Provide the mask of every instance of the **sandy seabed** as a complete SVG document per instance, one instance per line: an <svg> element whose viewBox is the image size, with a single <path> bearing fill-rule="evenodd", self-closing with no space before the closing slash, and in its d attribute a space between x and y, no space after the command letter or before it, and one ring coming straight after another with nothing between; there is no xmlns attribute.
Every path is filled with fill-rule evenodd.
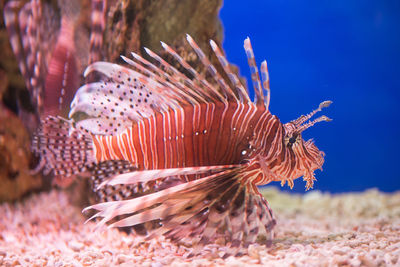
<svg viewBox="0 0 400 267"><path fill-rule="evenodd" d="M272 246L268 248L259 244L250 245L247 255L222 259L213 246L206 248L210 252L201 257L185 258L191 249L181 246L177 246L161 238L145 242L141 238L113 229L97 232L92 231L95 224L91 222L84 224L85 219L79 208L71 205L65 192L56 190L32 196L24 201L16 204L5 203L0 206L0 266L151 266L245 266L256 266L260 265L271 266L400 266L400 192L392 194L381 193L376 190L370 190L363 193L333 195L312 191L303 195L293 195L279 192L276 188L264 189L264 193L275 213L278 223L275 229L275 239Z"/></svg>

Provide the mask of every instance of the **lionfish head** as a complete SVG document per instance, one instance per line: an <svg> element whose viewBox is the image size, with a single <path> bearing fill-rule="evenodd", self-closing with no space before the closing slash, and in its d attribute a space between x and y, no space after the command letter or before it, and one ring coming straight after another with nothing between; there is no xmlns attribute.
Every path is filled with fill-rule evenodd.
<svg viewBox="0 0 400 267"><path fill-rule="evenodd" d="M291 179L295 179L301 176L307 182L306 187L307 190L313 187L314 175L314 170L321 169L324 162L325 153L319 150L314 143L312 139L304 141L301 135L302 132L317 123L323 121L331 121L331 119L324 115L312 120L310 120L316 113L322 110L322 108L328 107L333 101L323 101L317 109L306 115L301 116L297 119L283 125L285 132L283 139L286 149L289 149L293 151L296 160L295 169L292 173Z"/></svg>

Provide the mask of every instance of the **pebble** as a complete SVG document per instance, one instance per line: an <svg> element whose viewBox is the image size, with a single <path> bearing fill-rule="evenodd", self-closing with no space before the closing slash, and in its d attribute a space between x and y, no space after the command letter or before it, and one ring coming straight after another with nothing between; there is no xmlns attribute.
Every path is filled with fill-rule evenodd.
<svg viewBox="0 0 400 267"><path fill-rule="evenodd" d="M68 242L70 243L68 244L71 249L76 252L77 252L81 251L84 247L84 244L80 242L74 241L70 241L72 242Z"/></svg>
<svg viewBox="0 0 400 267"><path fill-rule="evenodd" d="M248 253L251 258L259 260L260 259L259 248L252 244L250 245L249 245L248 249Z"/></svg>
<svg viewBox="0 0 400 267"><path fill-rule="evenodd" d="M125 262L131 259L132 258L127 255L121 254L119 254L118 256L117 254L117 258L116 260L118 264L124 263Z"/></svg>
<svg viewBox="0 0 400 267"><path fill-rule="evenodd" d="M81 259L83 260L81 260L83 265L85 266L89 266L93 265L94 262L92 258L88 256L86 256Z"/></svg>

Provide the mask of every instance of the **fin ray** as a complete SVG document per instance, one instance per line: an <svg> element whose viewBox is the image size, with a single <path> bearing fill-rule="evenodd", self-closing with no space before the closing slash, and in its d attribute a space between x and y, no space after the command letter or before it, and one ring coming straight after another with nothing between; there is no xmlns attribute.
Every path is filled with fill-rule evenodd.
<svg viewBox="0 0 400 267"><path fill-rule="evenodd" d="M196 174L212 171L220 171L233 168L239 167L239 165L218 165L216 166L192 167L179 168L161 169L138 171L127 173L122 174L115 176L99 185L98 189L106 185L129 184L134 184L140 182L148 182L156 179L174 176Z"/></svg>

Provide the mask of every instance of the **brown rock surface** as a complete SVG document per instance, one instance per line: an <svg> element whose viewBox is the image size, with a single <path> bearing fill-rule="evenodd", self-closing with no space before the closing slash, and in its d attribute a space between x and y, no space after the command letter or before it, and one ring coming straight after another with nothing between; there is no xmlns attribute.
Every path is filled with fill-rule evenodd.
<svg viewBox="0 0 400 267"><path fill-rule="evenodd" d="M42 186L42 179L40 175L31 175L29 168L29 164L31 159L30 142L29 136L25 128L19 118L4 107L5 106L0 105L0 202L16 200L20 198L31 191L36 190Z"/></svg>

